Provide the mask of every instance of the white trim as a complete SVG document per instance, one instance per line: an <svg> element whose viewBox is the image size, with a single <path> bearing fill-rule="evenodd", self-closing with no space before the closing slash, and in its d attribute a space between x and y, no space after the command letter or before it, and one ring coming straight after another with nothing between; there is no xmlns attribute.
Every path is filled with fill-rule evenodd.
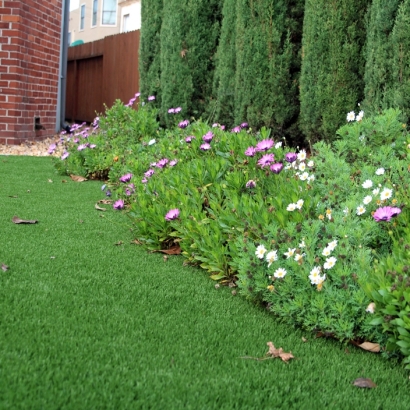
<svg viewBox="0 0 410 410"><path fill-rule="evenodd" d="M93 28L97 27L98 23L98 10L99 0L97 0L96 20L96 22L93 26L94 7L94 0L92 0L91 7L91 28Z"/></svg>
<svg viewBox="0 0 410 410"><path fill-rule="evenodd" d="M86 4L81 4L80 7L79 24L79 31L83 31L85 30L85 23L86 17L85 19L86 13ZM84 21L84 26L82 27L81 28L82 19L82 15L81 15L83 7L84 7L84 18L83 23Z"/></svg>

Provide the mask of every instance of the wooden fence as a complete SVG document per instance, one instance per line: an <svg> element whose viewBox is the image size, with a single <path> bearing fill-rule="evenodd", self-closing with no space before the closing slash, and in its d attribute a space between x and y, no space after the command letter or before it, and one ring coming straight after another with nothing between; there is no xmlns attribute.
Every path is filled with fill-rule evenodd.
<svg viewBox="0 0 410 410"><path fill-rule="evenodd" d="M96 117L96 113L104 113L104 104L110 107L117 98L127 103L139 89L138 52L139 48L140 30L105 37L104 39L68 48L66 103L66 121L85 121L90 122Z"/></svg>

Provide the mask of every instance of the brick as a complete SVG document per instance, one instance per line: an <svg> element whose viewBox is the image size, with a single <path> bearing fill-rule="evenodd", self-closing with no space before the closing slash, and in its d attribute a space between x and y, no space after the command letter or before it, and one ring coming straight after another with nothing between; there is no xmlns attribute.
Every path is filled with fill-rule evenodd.
<svg viewBox="0 0 410 410"><path fill-rule="evenodd" d="M20 22L21 18L19 15L12 15L8 14L12 11L9 9L0 9L0 13L2 13L2 10L10 10L10 12L8 13L5 12L1 17L1 21L6 22Z"/></svg>

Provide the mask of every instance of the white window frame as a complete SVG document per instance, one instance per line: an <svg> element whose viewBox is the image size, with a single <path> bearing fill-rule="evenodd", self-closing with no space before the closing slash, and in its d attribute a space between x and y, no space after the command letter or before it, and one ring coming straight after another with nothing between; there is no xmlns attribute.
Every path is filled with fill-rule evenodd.
<svg viewBox="0 0 410 410"><path fill-rule="evenodd" d="M92 7L91 22L91 26L92 28L97 26L98 20L98 0L92 0ZM95 16L95 24L94 21L94 14ZM94 7L95 6L97 7Z"/></svg>
<svg viewBox="0 0 410 410"><path fill-rule="evenodd" d="M105 24L103 23L104 13L104 4L106 0L102 0L101 15L101 26L108 27L113 27L117 26L118 14L118 1L116 0L115 17L115 23L113 24Z"/></svg>
<svg viewBox="0 0 410 410"><path fill-rule="evenodd" d="M122 32L125 32L123 33L130 31L129 28L127 31L126 28L126 20L128 20L128 27L130 23L130 13L127 13L122 16L123 21L122 22Z"/></svg>
<svg viewBox="0 0 410 410"><path fill-rule="evenodd" d="M79 27L79 31L84 31L85 27L85 16L86 6L87 5L84 4L80 5L80 6ZM84 10L84 15L82 15L82 11Z"/></svg>

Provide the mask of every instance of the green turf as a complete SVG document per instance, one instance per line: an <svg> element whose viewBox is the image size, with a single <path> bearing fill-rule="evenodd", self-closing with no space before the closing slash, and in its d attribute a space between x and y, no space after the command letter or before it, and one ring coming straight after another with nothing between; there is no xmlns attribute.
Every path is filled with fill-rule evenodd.
<svg viewBox="0 0 410 410"><path fill-rule="evenodd" d="M94 205L102 196L99 182L74 183L69 178L56 175L49 158L21 157L0 157L0 262L10 266L7 272L0 271L0 409L8 409L248 409L408 409L410 405L409 376L400 366L379 356L361 351L351 346L345 347L334 341L314 338L310 335L277 323L268 312L231 293L229 288L215 289L214 284L203 271L183 266L181 257L172 257L165 263L161 254L150 254L130 242L132 238L125 215L111 210L103 213L94 209ZM286 364L279 360L253 361L239 358L246 355L261 357L266 353L268 340L292 352L298 359ZM379 386L374 389L358 389L351 382L358 377L369 377ZM14 214L25 219L39 219L37 225L17 225L10 222ZM113 245L122 240L123 245Z"/></svg>

